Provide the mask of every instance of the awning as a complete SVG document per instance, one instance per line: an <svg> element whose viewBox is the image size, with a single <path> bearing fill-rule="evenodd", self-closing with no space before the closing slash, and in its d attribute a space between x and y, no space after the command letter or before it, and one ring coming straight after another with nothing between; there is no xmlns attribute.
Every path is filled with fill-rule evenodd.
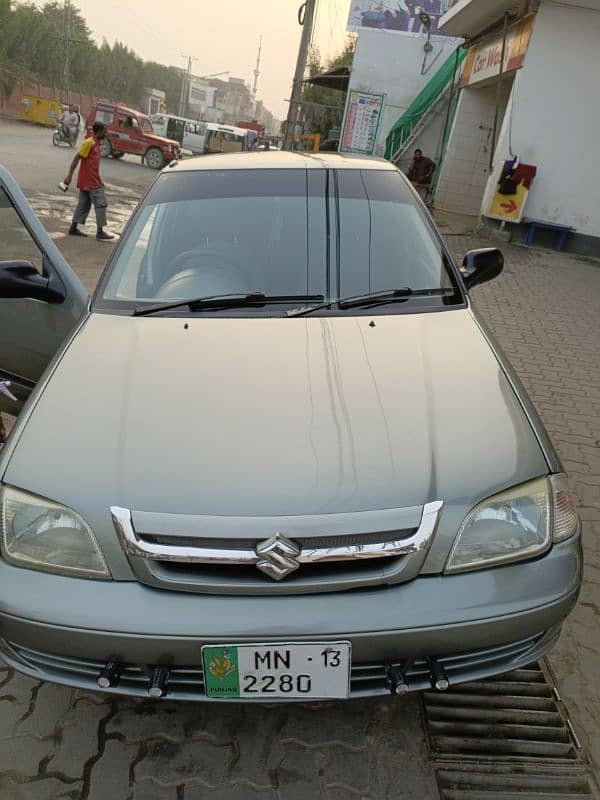
<svg viewBox="0 0 600 800"><path fill-rule="evenodd" d="M305 79L304 83L315 85L344 92L347 92L350 78L350 67L346 66L341 66Z"/></svg>
<svg viewBox="0 0 600 800"><path fill-rule="evenodd" d="M484 31L500 21L506 12L518 12L523 4L513 0L457 0L439 20L438 30L443 34L472 39L477 37Z"/></svg>

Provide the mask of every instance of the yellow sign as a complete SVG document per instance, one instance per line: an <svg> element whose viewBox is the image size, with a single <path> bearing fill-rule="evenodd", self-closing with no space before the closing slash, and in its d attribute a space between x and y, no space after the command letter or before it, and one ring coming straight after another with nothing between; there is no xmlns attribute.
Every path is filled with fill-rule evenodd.
<svg viewBox="0 0 600 800"><path fill-rule="evenodd" d="M516 222L520 222L522 217L525 204L528 196L529 191L522 183L517 186L516 194L510 195L501 194L497 189L490 206L489 213L485 216L505 221Z"/></svg>
<svg viewBox="0 0 600 800"><path fill-rule="evenodd" d="M301 138L305 142L312 143L313 152L319 152L321 139L320 134L316 133L317 134L303 134Z"/></svg>
<svg viewBox="0 0 600 800"><path fill-rule="evenodd" d="M468 53L461 80L460 86L465 87L499 75L502 56L503 35L498 35L491 40L471 47ZM510 72L522 67L524 62L532 32L535 16L533 15L524 19L515 27L509 30L507 34L503 72Z"/></svg>

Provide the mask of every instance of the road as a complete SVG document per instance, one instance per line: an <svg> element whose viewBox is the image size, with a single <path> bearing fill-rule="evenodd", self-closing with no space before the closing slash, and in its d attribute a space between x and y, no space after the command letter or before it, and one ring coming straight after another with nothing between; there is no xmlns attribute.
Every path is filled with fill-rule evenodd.
<svg viewBox="0 0 600 800"><path fill-rule="evenodd" d="M323 798L327 800L437 798L436 765L429 750L420 698L413 696L344 703L261 707L230 705L199 705L119 699L33 681L0 668L0 799L5 800L221 800ZM600 542L600 324L600 265L570 256L506 246L507 268L499 280L475 290L473 297L515 365L540 412L570 472L584 526L586 577L580 604L565 626L561 641L549 658L576 732L596 770L600 771ZM75 240L64 236L74 195L63 195L54 187L65 171L72 153L51 148L49 132L0 120L0 161L13 171L39 215L91 291L111 248L91 240ZM132 159L102 164L111 202L110 219L116 231L124 224L135 202L156 175ZM448 241L458 256L481 242L448 227Z"/></svg>

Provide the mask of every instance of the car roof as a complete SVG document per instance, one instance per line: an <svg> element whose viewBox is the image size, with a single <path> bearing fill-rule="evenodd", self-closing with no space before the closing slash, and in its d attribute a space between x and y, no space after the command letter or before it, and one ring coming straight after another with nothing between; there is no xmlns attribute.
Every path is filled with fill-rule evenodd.
<svg viewBox="0 0 600 800"><path fill-rule="evenodd" d="M138 110L133 109L121 104L116 103L96 102L95 107L100 109L116 111L127 114L131 116L147 116L145 113Z"/></svg>
<svg viewBox="0 0 600 800"><path fill-rule="evenodd" d="M218 169L223 170L250 169L347 169L388 170L393 171L397 169L392 163L380 158L333 153L305 153L282 151L261 151L257 152L244 152L225 154L204 155L177 162L172 162L177 172L186 172ZM165 168L170 171L169 167Z"/></svg>

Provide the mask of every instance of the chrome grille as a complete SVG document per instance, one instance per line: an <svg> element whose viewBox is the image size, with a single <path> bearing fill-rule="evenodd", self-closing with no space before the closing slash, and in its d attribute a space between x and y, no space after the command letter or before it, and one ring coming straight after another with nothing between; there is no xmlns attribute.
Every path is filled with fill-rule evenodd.
<svg viewBox="0 0 600 800"><path fill-rule="evenodd" d="M334 536L323 536L303 537L299 541L304 549L315 549L341 547L359 547L369 545L376 545L389 546L394 542L409 538L417 531L413 528L408 530ZM143 533L139 535L144 541L155 544L188 548L212 548L225 551L233 549L254 552L257 540L244 538L235 538L229 539L219 538L171 536Z"/></svg>
<svg viewBox="0 0 600 800"><path fill-rule="evenodd" d="M281 534L267 528L265 532L283 546L293 546L288 574L274 576L265 563L271 556L262 554L260 545L271 544L255 537L192 536L183 531L136 530L131 510L115 507L111 509L116 531L138 579L150 585L180 591L212 592L247 594L290 594L340 591L406 581L418 576L434 536L443 504L435 502L416 509L397 509L398 517L407 520L407 515L412 516L412 521L421 517L419 526L391 530L344 533L338 522L335 536L326 530L318 535L304 530ZM364 516L383 513L388 521L393 509L382 512L363 512ZM277 531L277 517L267 521ZM321 519L324 527L329 522L325 514ZM283 518L285 530L290 518ZM302 524L294 521L291 528Z"/></svg>

